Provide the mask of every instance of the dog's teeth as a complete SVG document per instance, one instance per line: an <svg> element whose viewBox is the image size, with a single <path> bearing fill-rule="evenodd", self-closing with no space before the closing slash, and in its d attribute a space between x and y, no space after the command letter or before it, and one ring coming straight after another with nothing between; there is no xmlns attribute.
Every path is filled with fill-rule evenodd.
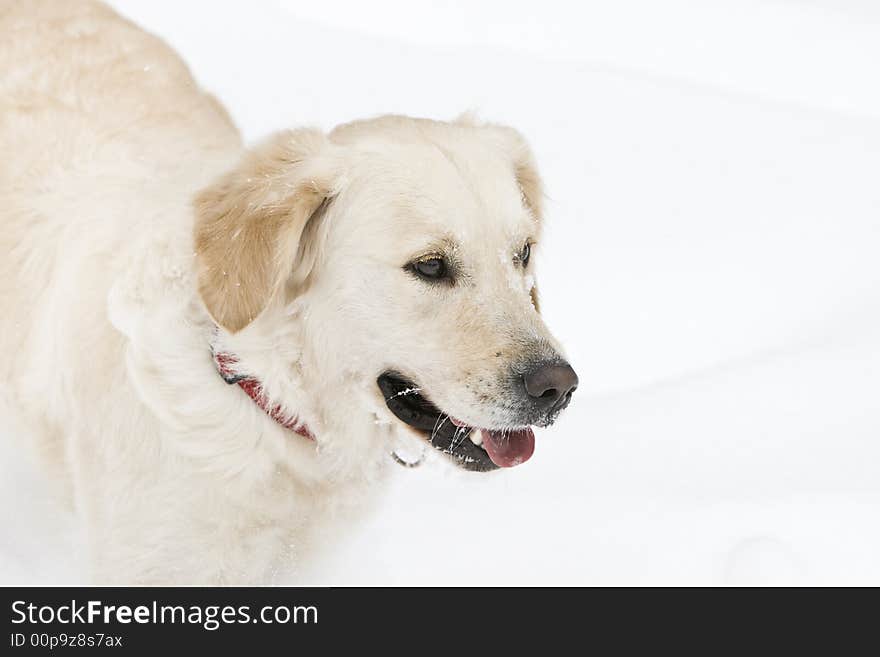
<svg viewBox="0 0 880 657"><path fill-rule="evenodd" d="M482 431L478 429L473 429L470 434L470 440L476 445L481 445L483 441Z"/></svg>

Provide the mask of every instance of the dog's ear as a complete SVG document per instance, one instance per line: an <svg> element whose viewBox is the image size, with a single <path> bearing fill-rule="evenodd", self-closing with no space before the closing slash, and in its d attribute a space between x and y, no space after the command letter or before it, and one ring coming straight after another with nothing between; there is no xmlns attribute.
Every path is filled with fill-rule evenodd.
<svg viewBox="0 0 880 657"><path fill-rule="evenodd" d="M540 305L539 294L537 288L537 286L533 286L530 291L530 296L532 304L536 311L540 314Z"/></svg>
<svg viewBox="0 0 880 657"><path fill-rule="evenodd" d="M483 129L498 148L502 150L511 161L514 175L522 194L523 202L538 222L542 219L544 192L543 186L532 151L524 137L515 129L501 124L485 123L481 122L473 112L466 112L455 119L454 123Z"/></svg>
<svg viewBox="0 0 880 657"><path fill-rule="evenodd" d="M505 138L508 144L509 152L514 168L514 174L522 194L524 205L529 209L536 220L540 222L543 217L544 186L538 172L534 156L530 147L522 135L515 129L503 126L494 126Z"/></svg>
<svg viewBox="0 0 880 657"><path fill-rule="evenodd" d="M231 332L237 332L253 321L283 287L291 273L303 231L309 220L333 193L336 177L329 146L323 134L316 130L304 129L279 133L261 145L247 152L237 167L213 185L199 193L194 202L196 215L194 236L198 267L198 289L204 304L216 323Z"/></svg>
<svg viewBox="0 0 880 657"><path fill-rule="evenodd" d="M522 196L523 205L529 210L536 223L536 229L540 230L543 220L543 207L544 193L543 184L537 170L535 159L530 147L523 136L515 129L505 126L492 124L486 126L494 135L500 144L506 151L512 163L514 174ZM540 313L539 295L537 286L533 286L530 291L530 297L536 312Z"/></svg>
<svg viewBox="0 0 880 657"><path fill-rule="evenodd" d="M481 123L473 113L468 112L458 117L455 122L462 125L481 128L487 131L495 145L505 153L512 163L513 173L520 190L524 206L530 211L540 229L543 217L544 189L532 151L524 137L515 129L499 124ZM530 292L532 304L536 311L540 313L539 293L535 285Z"/></svg>

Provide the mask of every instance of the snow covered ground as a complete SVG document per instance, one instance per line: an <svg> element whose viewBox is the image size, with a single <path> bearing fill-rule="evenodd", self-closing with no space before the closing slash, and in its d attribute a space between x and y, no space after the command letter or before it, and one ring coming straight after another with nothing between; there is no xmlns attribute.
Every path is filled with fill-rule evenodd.
<svg viewBox="0 0 880 657"><path fill-rule="evenodd" d="M870 0L759 0L435 3L434 13L412 2L163 2L116 0L113 5L181 51L201 83L221 97L249 141L288 125L312 124L330 128L337 122L388 111L448 119L467 109L520 128L534 145L550 195L548 232L539 261L544 313L580 373L581 387L570 410L551 429L540 432L535 457L523 467L488 477L466 475L439 463L399 474L375 516L306 575L321 584L880 584L880 91L880 9ZM41 488L7 439L0 441L0 583L77 581L77 554L67 546L71 525L37 494Z"/></svg>

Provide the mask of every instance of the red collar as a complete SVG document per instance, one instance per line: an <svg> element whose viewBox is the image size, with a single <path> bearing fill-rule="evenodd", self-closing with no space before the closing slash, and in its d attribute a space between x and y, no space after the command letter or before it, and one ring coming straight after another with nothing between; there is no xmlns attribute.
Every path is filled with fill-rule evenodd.
<svg viewBox="0 0 880 657"><path fill-rule="evenodd" d="M310 440L315 441L315 437L306 425L300 422L296 416L292 416L285 411L280 404L272 405L263 392L261 383L256 379L235 373L233 367L238 361L236 357L227 353L212 352L219 373L227 384L236 384L268 415L282 426Z"/></svg>

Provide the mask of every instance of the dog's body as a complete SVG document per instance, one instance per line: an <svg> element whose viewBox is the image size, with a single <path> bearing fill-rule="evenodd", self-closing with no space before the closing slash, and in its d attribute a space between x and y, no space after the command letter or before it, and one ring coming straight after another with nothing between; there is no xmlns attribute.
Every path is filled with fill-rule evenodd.
<svg viewBox="0 0 880 657"><path fill-rule="evenodd" d="M277 567L304 559L317 536L362 509L389 467L394 442L411 433L382 403L375 377L391 368L438 381L431 397L456 411L456 426L508 426L551 422L568 398L528 420L511 420L513 401L481 411L474 400L509 394L491 377L505 358L556 358L559 352L529 301L532 277L468 265L466 248L454 252L469 280L491 281L483 286L456 284L466 299L420 284L395 259L406 250L418 252L420 224L380 225L391 205L416 215L465 215L473 239L489 245L497 234L524 240L539 215L539 184L520 138L508 129L389 118L343 126L328 138L313 130L284 133L244 156L238 133L218 102L198 89L184 65L166 46L95 2L0 1L0 142L5 156L0 165L0 366L8 397L38 441L40 452L86 524L95 580L105 582L249 582L270 580ZM264 396L294 413L316 440L288 430L219 374L212 352L234 354L237 371L258 377ZM488 320L467 325L468 341L446 345L448 329L408 328L434 313L439 299L463 315L486 303L494 308ZM479 384L460 386L443 360L421 352L444 350ZM473 183L475 202L463 210L447 197L468 193L460 180L483 180ZM485 231L475 216L511 216L503 230ZM527 458L528 437L507 438L520 452L509 465ZM417 275L433 277L439 256L417 263ZM396 186L421 191L403 195Z"/></svg>
<svg viewBox="0 0 880 657"><path fill-rule="evenodd" d="M185 67L165 45L95 3L51 2L5 3L2 7L0 144L6 156L0 166L2 216L0 286L2 375L17 406L42 440L42 452L56 467L52 475L69 481L70 498L85 522L99 582L240 581L264 579L270 558L294 543L284 528L315 506L307 498L321 492L296 491L298 479L276 471L263 434L284 431L258 414L219 378L204 341L211 324L194 302L191 197L235 162L242 152L238 133L216 102L198 90ZM173 454L162 445L180 435L194 456ZM172 402L182 414L197 416L196 429L186 419L162 417ZM226 456L213 464L198 459L207 451ZM312 448L286 439L308 459ZM244 435L252 450L238 445ZM196 433L208 444L197 445Z"/></svg>

